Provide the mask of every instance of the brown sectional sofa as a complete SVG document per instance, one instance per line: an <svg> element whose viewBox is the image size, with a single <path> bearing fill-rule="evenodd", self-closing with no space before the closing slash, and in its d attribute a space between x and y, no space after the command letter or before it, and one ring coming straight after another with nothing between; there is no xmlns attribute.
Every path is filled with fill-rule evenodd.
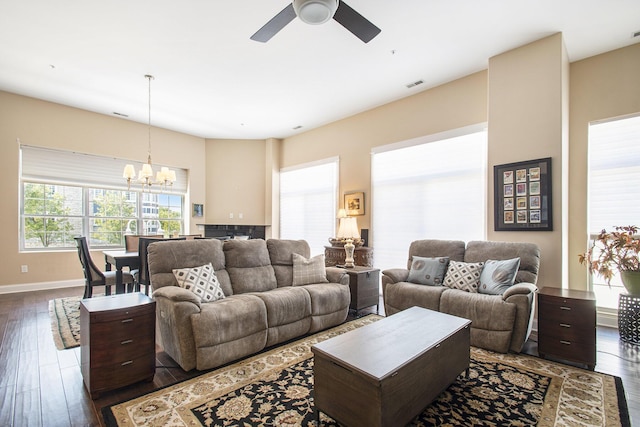
<svg viewBox="0 0 640 427"><path fill-rule="evenodd" d="M232 240L224 242L216 239L200 239L196 240L156 242L150 245L148 251L148 263L153 296L157 304L156 315L164 350L186 371L193 369L203 370L213 368L299 336L316 332L346 321L350 299L348 275L341 269L327 267L326 272L328 282L293 286L293 252L309 258L310 250L307 242L275 239ZM211 263L225 295L224 299L203 303L198 296L178 285L172 269L202 266Z"/></svg>
<svg viewBox="0 0 640 427"><path fill-rule="evenodd" d="M529 243L495 242L487 241L472 241L465 245L464 241L434 240L417 240L410 245L407 268L383 270L382 281L384 302L386 315L392 315L414 305L466 318L471 320L471 345L503 353L510 351L520 352L530 333L533 319L537 278L540 260L540 252L537 245ZM443 286L431 286L407 282L414 255L427 258L447 257L451 260L470 263L483 262L490 260L504 260L520 257L520 264L515 279L515 283L501 295L491 295L468 292Z"/></svg>

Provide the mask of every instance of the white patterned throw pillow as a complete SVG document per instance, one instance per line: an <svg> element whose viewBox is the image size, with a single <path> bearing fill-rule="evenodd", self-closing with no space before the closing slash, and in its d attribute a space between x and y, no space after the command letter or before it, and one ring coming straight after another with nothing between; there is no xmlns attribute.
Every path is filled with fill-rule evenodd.
<svg viewBox="0 0 640 427"><path fill-rule="evenodd" d="M301 255L294 253L292 254L293 270L293 286L318 283L324 283L328 282L326 276L325 263L325 259L323 254L315 256L309 259L308 259Z"/></svg>
<svg viewBox="0 0 640 427"><path fill-rule="evenodd" d="M210 302L225 298L225 296L211 263L205 265L191 268L173 269L173 273L177 281L179 286L188 290L199 296L202 302Z"/></svg>
<svg viewBox="0 0 640 427"><path fill-rule="evenodd" d="M468 292L477 293L478 289L480 276L483 268L484 263L480 262L476 263L469 263L454 261L450 261L444 281L445 285L451 288L463 290Z"/></svg>

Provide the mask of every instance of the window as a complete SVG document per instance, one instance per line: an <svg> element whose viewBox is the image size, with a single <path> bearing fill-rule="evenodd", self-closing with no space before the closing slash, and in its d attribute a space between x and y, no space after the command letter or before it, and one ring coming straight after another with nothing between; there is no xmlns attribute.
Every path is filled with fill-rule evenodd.
<svg viewBox="0 0 640 427"><path fill-rule="evenodd" d="M122 176L123 160L27 146L21 146L21 250L54 250L75 248L74 236L86 235L92 247L107 248L124 246L124 234L163 234L183 230L184 197L186 192L186 170L177 170L177 180L169 193L151 192L142 192L140 187L132 186L129 190Z"/></svg>
<svg viewBox="0 0 640 427"><path fill-rule="evenodd" d="M412 241L422 239L483 240L485 236L486 212L486 189L487 185L486 168L487 134L481 125L373 149L372 176L373 233L376 265L383 269L406 266L409 246Z"/></svg>
<svg viewBox="0 0 640 427"><path fill-rule="evenodd" d="M640 115L593 123L589 127L588 166L588 223L589 241L603 229L612 230L614 226L639 225L640 209ZM624 290L618 274L611 280L611 290L599 275L591 275L592 288L596 295L597 305L606 308L617 309L619 293Z"/></svg>
<svg viewBox="0 0 640 427"><path fill-rule="evenodd" d="M335 235L335 228L337 212L336 202L337 198L338 166L338 159L334 158L316 163L280 170L280 236L284 239L304 239L309 243L312 255L323 254L329 238Z"/></svg>

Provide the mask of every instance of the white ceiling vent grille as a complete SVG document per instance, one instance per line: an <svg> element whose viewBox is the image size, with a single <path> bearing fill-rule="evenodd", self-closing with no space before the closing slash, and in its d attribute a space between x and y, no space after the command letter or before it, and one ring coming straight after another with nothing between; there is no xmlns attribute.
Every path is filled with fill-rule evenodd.
<svg viewBox="0 0 640 427"><path fill-rule="evenodd" d="M407 88L412 88L419 85L423 84L425 82L422 80L417 80L417 81L407 84L406 85Z"/></svg>

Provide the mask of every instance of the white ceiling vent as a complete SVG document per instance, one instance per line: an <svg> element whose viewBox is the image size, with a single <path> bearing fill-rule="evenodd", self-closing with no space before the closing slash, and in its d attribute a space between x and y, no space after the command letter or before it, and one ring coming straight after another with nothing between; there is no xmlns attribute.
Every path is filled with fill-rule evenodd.
<svg viewBox="0 0 640 427"><path fill-rule="evenodd" d="M417 80L417 81L407 84L406 85L407 88L412 88L419 85L424 83L424 81L422 80Z"/></svg>

